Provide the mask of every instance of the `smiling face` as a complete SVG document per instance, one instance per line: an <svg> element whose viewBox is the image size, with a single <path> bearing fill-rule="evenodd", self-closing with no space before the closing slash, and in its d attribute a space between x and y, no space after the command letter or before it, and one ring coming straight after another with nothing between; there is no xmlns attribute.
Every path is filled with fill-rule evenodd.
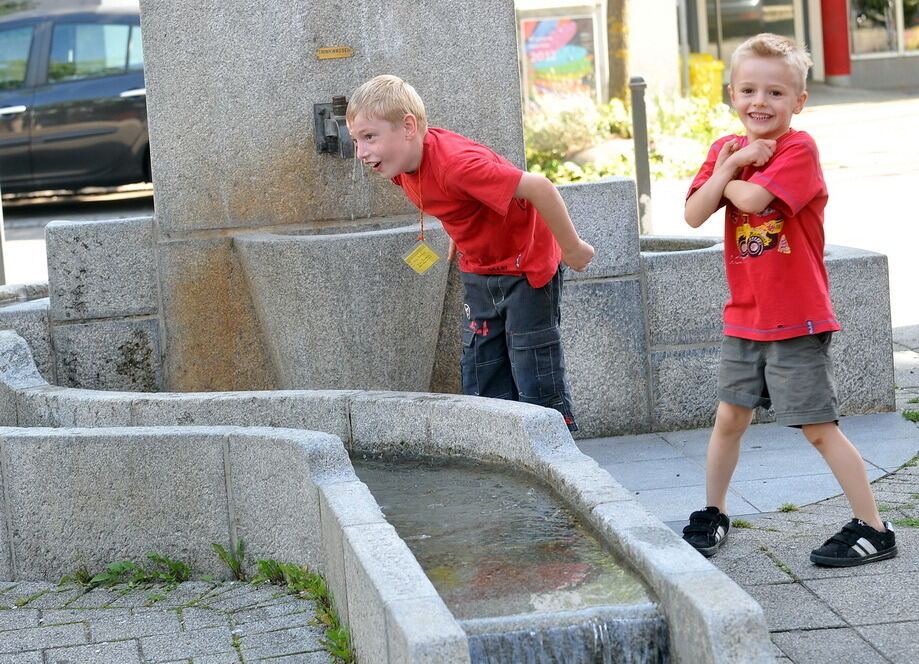
<svg viewBox="0 0 919 664"><path fill-rule="evenodd" d="M747 132L750 141L761 138L776 139L786 133L790 126L792 115L802 111L808 94L801 89L800 80L791 66L780 57L767 57L751 56L739 61L732 74L729 90L732 103Z"/></svg>
<svg viewBox="0 0 919 664"><path fill-rule="evenodd" d="M348 123L348 128L354 143L356 157L371 167L372 171L388 179L405 172L412 172L417 169L421 159L422 146L417 129L417 123L413 115L408 113L400 124L396 125L386 120L367 115L361 112Z"/></svg>

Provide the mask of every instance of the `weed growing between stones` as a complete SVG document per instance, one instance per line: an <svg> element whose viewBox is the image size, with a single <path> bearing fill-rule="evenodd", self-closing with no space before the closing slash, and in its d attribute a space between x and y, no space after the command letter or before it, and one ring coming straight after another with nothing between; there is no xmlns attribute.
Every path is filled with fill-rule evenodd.
<svg viewBox="0 0 919 664"><path fill-rule="evenodd" d="M799 507L792 503L783 503L778 509L778 511L783 512L794 512L799 511Z"/></svg>
<svg viewBox="0 0 919 664"><path fill-rule="evenodd" d="M903 417L910 421L919 423L919 411L911 410L903 410Z"/></svg>
<svg viewBox="0 0 919 664"><path fill-rule="evenodd" d="M904 527L919 528L919 518L905 518L903 519L896 519L891 522L895 525Z"/></svg>
<svg viewBox="0 0 919 664"><path fill-rule="evenodd" d="M218 556L228 567L236 579L242 581L246 581L246 573L243 565L245 557L245 542L240 538L234 551L232 544L229 551L218 543L211 543Z"/></svg>
<svg viewBox="0 0 919 664"><path fill-rule="evenodd" d="M149 585L155 583L163 583L170 589L190 578L190 570L187 564L155 553L149 553L147 557L153 565L142 566L129 561L121 561L108 564L102 572L91 574L81 554L77 554L81 564L74 572L63 577L58 584L74 583L88 591L98 587L109 588L116 585L124 585L133 588Z"/></svg>
<svg viewBox="0 0 919 664"><path fill-rule="evenodd" d="M744 519L734 519L731 523L732 527L749 529L753 527L751 523Z"/></svg>

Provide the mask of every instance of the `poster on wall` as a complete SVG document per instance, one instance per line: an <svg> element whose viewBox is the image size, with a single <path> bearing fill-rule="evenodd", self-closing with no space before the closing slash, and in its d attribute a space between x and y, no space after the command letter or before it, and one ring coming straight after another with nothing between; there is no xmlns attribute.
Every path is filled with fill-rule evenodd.
<svg viewBox="0 0 919 664"><path fill-rule="evenodd" d="M545 95L584 95L595 99L598 95L595 55L595 26L593 17L566 18L523 18L520 23L524 55L524 84L527 97L534 100Z"/></svg>

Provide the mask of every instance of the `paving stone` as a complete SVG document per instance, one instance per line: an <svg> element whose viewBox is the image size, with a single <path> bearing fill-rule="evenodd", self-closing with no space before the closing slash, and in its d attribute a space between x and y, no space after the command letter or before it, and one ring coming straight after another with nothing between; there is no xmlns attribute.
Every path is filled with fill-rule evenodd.
<svg viewBox="0 0 919 664"><path fill-rule="evenodd" d="M150 612L134 615L119 615L115 616L103 615L94 618L90 623L91 641L96 642L110 641L162 634L169 634L182 631L182 626L176 613L172 611L166 612Z"/></svg>
<svg viewBox="0 0 919 664"><path fill-rule="evenodd" d="M73 645L82 645L88 642L83 624L75 624L59 626L30 628L0 632L0 653L16 653L24 651Z"/></svg>
<svg viewBox="0 0 919 664"><path fill-rule="evenodd" d="M259 621L300 612L304 610L310 610L314 612L318 610L317 604L313 600L298 599L288 595L263 604L256 608L246 609L232 613L233 622L237 625Z"/></svg>
<svg viewBox="0 0 919 664"><path fill-rule="evenodd" d="M904 589L916 588L919 583L919 573L911 572L869 575L832 579L819 579L804 581L805 585L812 590L848 622L853 625L866 625L890 622L915 621L919 620L919 605L914 592L904 592ZM879 566L886 561L871 564Z"/></svg>
<svg viewBox="0 0 919 664"><path fill-rule="evenodd" d="M126 592L121 589L116 590L107 588L96 588L87 593L77 597L65 606L68 608L101 608L109 605L121 597Z"/></svg>
<svg viewBox="0 0 919 664"><path fill-rule="evenodd" d="M62 624L91 621L100 614L109 617L125 615L131 615L131 609L123 607L116 609L45 609L41 611L40 624L47 626L58 624Z"/></svg>
<svg viewBox="0 0 919 664"><path fill-rule="evenodd" d="M877 649L896 664L914 664L919 661L919 622L901 622L890 624L855 627L857 631Z"/></svg>
<svg viewBox="0 0 919 664"><path fill-rule="evenodd" d="M330 661L328 653L319 651L310 652L293 655L278 657L273 657L265 659L247 660L248 661L264 662L266 664L326 664ZM200 664L197 659L194 664Z"/></svg>
<svg viewBox="0 0 919 664"><path fill-rule="evenodd" d="M299 627L315 631L318 638L322 638L324 634L324 628L308 625L315 615L311 607L304 607L304 611L266 619L239 624L233 628L233 632L242 636L250 636L259 633L288 628Z"/></svg>
<svg viewBox="0 0 919 664"><path fill-rule="evenodd" d="M0 606L9 607L14 607L34 597L51 591L57 587L56 584L41 582L21 582L0 595Z"/></svg>
<svg viewBox="0 0 919 664"><path fill-rule="evenodd" d="M207 607L214 610L229 611L234 611L239 609L257 605L264 601L269 601L275 598L273 592L264 589L248 586L229 593L224 594L214 597L209 597L200 601L199 605Z"/></svg>
<svg viewBox="0 0 919 664"><path fill-rule="evenodd" d="M159 600L155 603L156 610L164 608L173 608L187 605L196 602L202 598L214 593L215 588L220 590L221 586L216 586L212 583L204 582L186 582L179 585L173 590L165 592L166 598Z"/></svg>
<svg viewBox="0 0 919 664"><path fill-rule="evenodd" d="M25 627L39 627L39 610L35 609L8 609L6 610L0 610L0 630L4 630L19 629Z"/></svg>
<svg viewBox="0 0 919 664"><path fill-rule="evenodd" d="M131 640L114 643L98 643L89 645L65 648L50 649L45 652L46 664L140 664L140 655L137 641Z"/></svg>
<svg viewBox="0 0 919 664"><path fill-rule="evenodd" d="M879 652L855 630L851 628L800 630L784 632L773 632L771 638L791 661L810 664L837 664L841 662L880 663L884 661Z"/></svg>
<svg viewBox="0 0 919 664"><path fill-rule="evenodd" d="M182 621L185 631L191 631L211 627L230 627L230 619L228 614L213 611L209 609L195 608L186 608L182 610Z"/></svg>
<svg viewBox="0 0 919 664"><path fill-rule="evenodd" d="M320 629L308 627L299 627L290 629L265 632L242 637L240 647L243 657L247 660L255 660L286 655L293 655L316 651L325 651L320 642L324 632Z"/></svg>
<svg viewBox="0 0 919 664"><path fill-rule="evenodd" d="M757 586L749 586L744 589L762 606L770 631L780 630L809 629L846 626L843 620L804 587L796 583L786 583Z"/></svg>
<svg viewBox="0 0 919 664"><path fill-rule="evenodd" d="M182 664L187 664L190 662L194 664L243 664L237 653L232 653L215 655L208 655L196 657L192 660L182 660Z"/></svg>
<svg viewBox="0 0 919 664"><path fill-rule="evenodd" d="M218 627L173 634L142 637L140 642L145 661L155 663L166 662L183 658L192 658L208 655L235 652L232 643L232 637L228 628Z"/></svg>
<svg viewBox="0 0 919 664"><path fill-rule="evenodd" d="M0 654L0 664L44 664L42 653L39 651L30 651L32 652L27 652L12 654Z"/></svg>
<svg viewBox="0 0 919 664"><path fill-rule="evenodd" d="M78 587L56 587L48 591L27 603L28 608L44 609L52 609L64 607L77 598L84 594L84 590Z"/></svg>

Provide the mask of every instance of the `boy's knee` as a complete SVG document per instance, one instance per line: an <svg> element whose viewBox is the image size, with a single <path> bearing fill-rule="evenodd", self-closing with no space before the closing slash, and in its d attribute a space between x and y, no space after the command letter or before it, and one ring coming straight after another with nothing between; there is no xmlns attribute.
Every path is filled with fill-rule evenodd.
<svg viewBox="0 0 919 664"><path fill-rule="evenodd" d="M752 419L753 410L742 406L721 402L718 407L716 415L716 426L724 430L729 431L742 433L749 425Z"/></svg>
<svg viewBox="0 0 919 664"><path fill-rule="evenodd" d="M813 424L802 425L802 431L807 440L816 448L820 448L831 442L837 435L838 429L837 425L831 421L827 423Z"/></svg>

